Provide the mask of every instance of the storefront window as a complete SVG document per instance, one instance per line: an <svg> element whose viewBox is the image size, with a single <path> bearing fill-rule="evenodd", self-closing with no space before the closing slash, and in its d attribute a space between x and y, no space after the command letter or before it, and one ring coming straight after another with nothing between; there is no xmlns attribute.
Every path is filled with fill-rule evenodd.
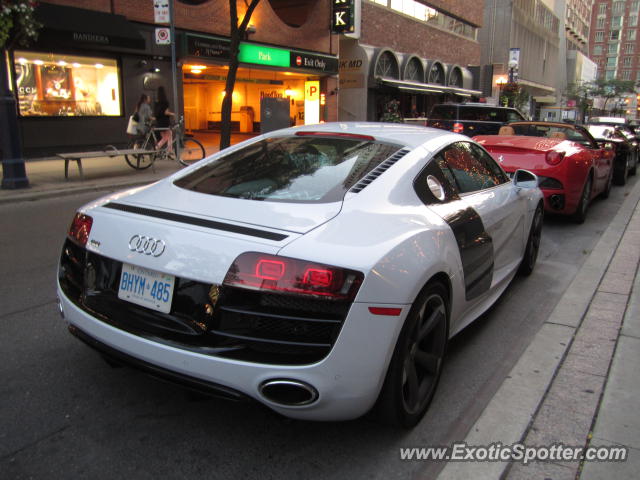
<svg viewBox="0 0 640 480"><path fill-rule="evenodd" d="M119 70L116 60L105 58L76 56L36 52L14 51L15 82L18 95L20 116L121 116L121 109Z"/></svg>

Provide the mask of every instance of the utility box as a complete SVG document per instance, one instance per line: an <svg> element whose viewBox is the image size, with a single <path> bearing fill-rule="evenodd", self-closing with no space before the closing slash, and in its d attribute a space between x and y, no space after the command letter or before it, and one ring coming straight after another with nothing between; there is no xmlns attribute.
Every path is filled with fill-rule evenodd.
<svg viewBox="0 0 640 480"><path fill-rule="evenodd" d="M253 127L255 114L252 106L240 106L240 118L239 131L243 133L249 133L253 132Z"/></svg>
<svg viewBox="0 0 640 480"><path fill-rule="evenodd" d="M283 98L265 97L260 100L261 133L265 133L283 128L287 128L291 125L290 112L290 104L288 98Z"/></svg>

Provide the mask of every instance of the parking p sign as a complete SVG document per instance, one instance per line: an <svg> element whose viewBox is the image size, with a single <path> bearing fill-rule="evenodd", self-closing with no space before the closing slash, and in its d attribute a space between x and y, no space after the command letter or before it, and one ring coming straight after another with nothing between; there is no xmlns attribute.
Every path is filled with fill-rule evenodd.
<svg viewBox="0 0 640 480"><path fill-rule="evenodd" d="M163 27L159 27L155 29L155 33L156 43L158 45L166 45L170 44L170 29L168 28Z"/></svg>

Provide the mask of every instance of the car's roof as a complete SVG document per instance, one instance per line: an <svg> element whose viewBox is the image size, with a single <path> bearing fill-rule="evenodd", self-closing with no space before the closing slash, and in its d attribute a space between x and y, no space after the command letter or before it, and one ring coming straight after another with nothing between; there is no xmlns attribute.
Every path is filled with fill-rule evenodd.
<svg viewBox="0 0 640 480"><path fill-rule="evenodd" d="M431 140L445 136L458 136L462 139L469 141L469 138L447 131L440 129L407 124L374 122L331 122L322 124L308 125L270 132L267 136L273 135L274 136L293 135L297 132L316 132L329 134L334 133L341 135L348 134L373 136L377 141L382 141L402 144L412 148L415 148Z"/></svg>

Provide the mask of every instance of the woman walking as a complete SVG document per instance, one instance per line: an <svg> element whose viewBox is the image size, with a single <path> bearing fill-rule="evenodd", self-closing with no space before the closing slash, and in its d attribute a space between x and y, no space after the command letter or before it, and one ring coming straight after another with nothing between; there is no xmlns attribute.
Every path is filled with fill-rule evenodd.
<svg viewBox="0 0 640 480"><path fill-rule="evenodd" d="M170 128L171 121L171 117L176 115L169 108L169 104L165 90L163 86L159 86L157 93L157 100L155 106L155 118L157 127L167 129L161 131L161 138L156 146L157 149L168 143L167 150L169 154L173 154L172 141L172 132Z"/></svg>
<svg viewBox="0 0 640 480"><path fill-rule="evenodd" d="M149 129L153 114L151 106L151 100L150 96L146 94L142 94L136 106L135 112L137 115L138 126L137 129L139 135L145 135Z"/></svg>

